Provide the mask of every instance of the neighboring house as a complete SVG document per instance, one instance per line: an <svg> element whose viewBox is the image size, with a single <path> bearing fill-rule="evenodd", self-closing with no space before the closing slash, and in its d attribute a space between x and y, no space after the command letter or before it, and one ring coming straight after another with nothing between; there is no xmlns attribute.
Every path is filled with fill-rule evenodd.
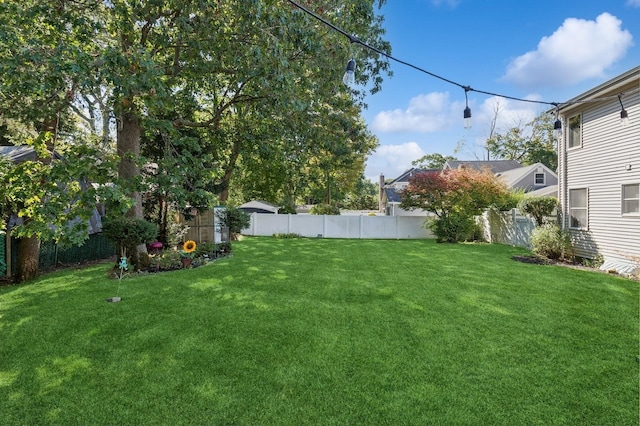
<svg viewBox="0 0 640 426"><path fill-rule="evenodd" d="M279 207L264 201L256 200L252 200L252 201L245 203L238 207L239 209L244 211L249 214L256 212L257 213L278 214Z"/></svg>
<svg viewBox="0 0 640 426"><path fill-rule="evenodd" d="M525 166L515 160L477 161L455 161L446 161L444 169L451 169L468 168L480 171L489 170L505 182L510 189L520 189L526 192L540 190L557 185L557 174L541 163ZM428 170L424 169L413 168L406 171L397 178L388 183L384 184L384 175L380 179L380 211L389 216L427 215L428 213L421 210L407 211L400 208L400 192L408 186L410 178L416 174ZM544 192L556 196L558 188Z"/></svg>
<svg viewBox="0 0 640 426"><path fill-rule="evenodd" d="M521 190L527 193L556 185L557 187L558 179L557 174L542 163L537 163L530 165L496 173L496 176L500 178L510 189Z"/></svg>
<svg viewBox="0 0 640 426"><path fill-rule="evenodd" d="M594 259L600 257L604 259L603 270L615 269L620 272L631 273L640 269L640 67L636 67L570 100L559 109L563 133L558 143L559 177L559 198L562 227L570 232L577 256ZM631 122L626 127L622 125L621 112L624 107Z"/></svg>
<svg viewBox="0 0 640 426"><path fill-rule="evenodd" d="M380 212L384 212L386 216L426 216L430 214L422 210L415 210L411 211L400 208L401 198L401 191L409 185L409 180L416 174L421 172L430 171L429 169L411 168L398 177L386 184L384 175L380 175L379 194L379 206Z"/></svg>

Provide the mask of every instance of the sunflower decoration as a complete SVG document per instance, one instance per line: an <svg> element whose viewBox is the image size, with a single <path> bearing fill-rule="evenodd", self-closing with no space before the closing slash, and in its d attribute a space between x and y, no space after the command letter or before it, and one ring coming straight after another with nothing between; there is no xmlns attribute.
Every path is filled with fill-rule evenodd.
<svg viewBox="0 0 640 426"><path fill-rule="evenodd" d="M189 240L184 243L183 248L181 251L181 257L186 258L194 258L197 245L195 241L191 240Z"/></svg>

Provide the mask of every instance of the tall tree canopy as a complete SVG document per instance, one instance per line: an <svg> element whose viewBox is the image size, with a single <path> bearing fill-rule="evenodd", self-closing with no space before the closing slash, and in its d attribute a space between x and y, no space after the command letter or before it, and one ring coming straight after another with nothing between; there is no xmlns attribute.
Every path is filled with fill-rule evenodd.
<svg viewBox="0 0 640 426"><path fill-rule="evenodd" d="M526 165L534 164L539 162L544 164L552 170L557 170L557 153L555 145L555 139L553 135L553 116L547 113L542 113L529 122L523 125L515 126L502 133L498 132L493 133L486 143L486 147L492 159L517 160Z"/></svg>
<svg viewBox="0 0 640 426"><path fill-rule="evenodd" d="M271 162L269 170L285 170L302 143L297 135L308 135L308 128L336 129L331 134L316 133L315 148L309 138L305 145L341 158L354 180L360 177L353 164L362 165L371 147L371 136L357 129L358 137L345 142L353 132L366 86L377 92L388 65L385 58L370 50L352 47L344 36L325 27L284 0L256 0L249 2L190 0L170 0L138 2L119 0L89 1L57 0L52 2L28 1L0 1L0 116L30 125L39 135L34 138L12 138L13 143L40 145L39 153L54 147L61 126L80 119L86 131L98 134L98 147L115 149L119 159L118 172L120 189L126 182L133 203L129 215L142 218L142 192L150 188L162 188L158 195L180 205L202 208L212 203L215 196L226 200L236 168L258 151L266 155L260 161ZM375 5L382 6L383 0L353 0L346 3L326 0L301 3L378 49L389 52L389 44L383 40L382 17L375 14ZM358 62L358 88L350 89L340 84L344 63L353 55ZM318 166L325 183L336 185L338 169ZM318 107L333 104L335 99L347 99L351 107L342 109ZM152 160L158 167L141 177L141 166ZM278 132L284 119L290 130L283 135ZM69 156L78 139L69 137ZM112 131L116 133L115 147L110 144ZM337 120L346 123L334 128ZM25 235L35 235L26 227Z"/></svg>

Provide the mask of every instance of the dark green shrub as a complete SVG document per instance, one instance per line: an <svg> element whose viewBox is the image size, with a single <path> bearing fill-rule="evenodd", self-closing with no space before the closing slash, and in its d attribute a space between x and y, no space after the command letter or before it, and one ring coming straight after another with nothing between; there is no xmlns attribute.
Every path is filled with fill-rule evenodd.
<svg viewBox="0 0 640 426"><path fill-rule="evenodd" d="M155 240L158 234L158 228L156 224L140 219L125 217L118 217L114 218L109 218L104 221L102 227L102 232L104 236L118 244L121 256L127 255L130 259L132 265L138 265L140 262L136 248L138 245L151 243ZM145 257L144 262L148 261Z"/></svg>
<svg viewBox="0 0 640 426"><path fill-rule="evenodd" d="M548 223L535 228L532 232L530 240L533 253L539 256L551 259L562 259L572 257L572 246L569 234L554 223Z"/></svg>
<svg viewBox="0 0 640 426"><path fill-rule="evenodd" d="M537 226L541 226L544 222L544 218L551 215L558 203L556 198L552 197L526 197L519 202L517 208L523 213L528 214L535 219Z"/></svg>
<svg viewBox="0 0 640 426"><path fill-rule="evenodd" d="M453 243L472 239L476 226L473 217L458 213L453 213L446 216L431 220L428 224L429 229L434 233L437 242L448 242Z"/></svg>
<svg viewBox="0 0 640 426"><path fill-rule="evenodd" d="M193 257L201 257L206 254L207 255L214 253L215 249L215 244L212 242L204 242L199 244L198 244L196 249L195 252L195 256Z"/></svg>
<svg viewBox="0 0 640 426"><path fill-rule="evenodd" d="M239 208L227 206L225 209L216 210L216 217L220 220L222 227L228 228L230 239L236 240L240 234L242 230L250 226L250 215Z"/></svg>
<svg viewBox="0 0 640 426"><path fill-rule="evenodd" d="M328 204L316 204L310 209L309 213L313 215L340 215L340 210L337 206Z"/></svg>

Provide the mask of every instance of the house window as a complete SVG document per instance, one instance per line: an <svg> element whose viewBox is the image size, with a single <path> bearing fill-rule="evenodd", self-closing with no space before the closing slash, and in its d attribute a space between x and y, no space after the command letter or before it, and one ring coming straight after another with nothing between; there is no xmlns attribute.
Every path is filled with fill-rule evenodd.
<svg viewBox="0 0 640 426"><path fill-rule="evenodd" d="M622 214L640 214L640 184L629 184L622 186Z"/></svg>
<svg viewBox="0 0 640 426"><path fill-rule="evenodd" d="M545 174L543 173L535 173L535 185L544 185L545 183Z"/></svg>
<svg viewBox="0 0 640 426"><path fill-rule="evenodd" d="M577 115L569 118L568 133L568 148L572 148L581 146L581 115Z"/></svg>
<svg viewBox="0 0 640 426"><path fill-rule="evenodd" d="M587 225L588 211L587 212L588 200L588 192L586 188L574 189L569 190L569 202L570 224L570 228L586 229Z"/></svg>

